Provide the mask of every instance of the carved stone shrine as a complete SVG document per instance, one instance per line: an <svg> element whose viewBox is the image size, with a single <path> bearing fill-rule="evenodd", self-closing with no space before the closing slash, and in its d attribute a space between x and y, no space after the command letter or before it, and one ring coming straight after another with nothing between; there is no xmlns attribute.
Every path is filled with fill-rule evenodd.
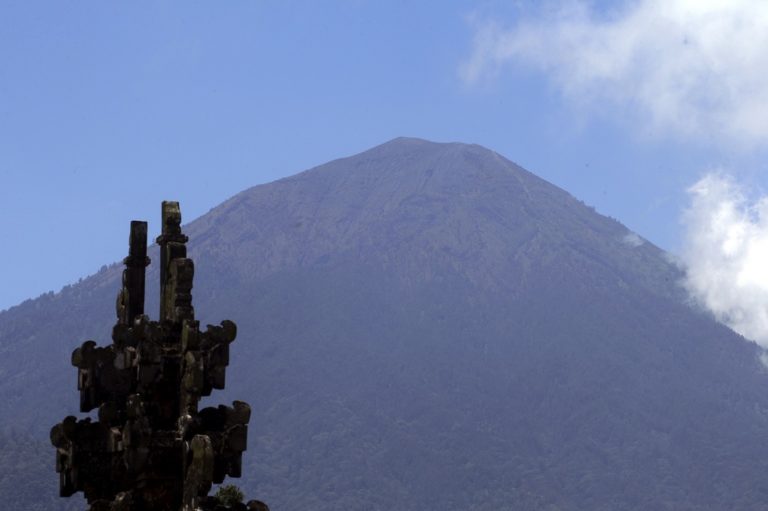
<svg viewBox="0 0 768 511"><path fill-rule="evenodd" d="M226 505L208 494L213 483L222 483L226 477L241 477L242 455L247 445L247 426L252 411L247 403L237 400L230 405L197 409L200 398L225 387L225 373L229 360L229 346L236 336L236 325L228 320L201 330L192 305L194 263L187 257L186 238L181 229L181 213L177 202L162 202L162 234L156 239L160 249L160 308L158 321L153 321L144 313L145 269L150 263L147 253L147 222L131 221L129 249L116 306L117 320L112 332L112 344L103 348L88 340L73 352L72 363L77 369L81 413L98 409L98 421L69 416L51 429L51 440L56 449L56 469L60 476L60 495L65 498L82 491L92 511L209 511L226 509L268 511L267 506L259 501Z"/></svg>

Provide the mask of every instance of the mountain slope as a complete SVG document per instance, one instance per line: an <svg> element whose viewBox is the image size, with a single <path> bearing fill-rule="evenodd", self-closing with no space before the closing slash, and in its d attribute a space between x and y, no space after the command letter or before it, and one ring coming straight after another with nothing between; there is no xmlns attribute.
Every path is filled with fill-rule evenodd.
<svg viewBox="0 0 768 511"><path fill-rule="evenodd" d="M234 320L239 326L227 391L209 402L240 398L254 405L244 486L277 509L596 509L768 509L768 485L762 476L768 467L768 378L757 357L757 347L685 305L677 284L679 274L657 247L628 241L628 230L495 153L478 146L398 139L373 149L237 195L185 227L196 264L195 306L201 321ZM70 351L89 336L106 344L121 268L113 266L55 295L46 295L0 314L0 415L6 425L15 420L30 438L21 442L9 431L7 445L34 445L54 422L77 410L74 371L68 364ZM156 272L149 271L148 311L156 310ZM37 469L28 466L19 476L31 477Z"/></svg>

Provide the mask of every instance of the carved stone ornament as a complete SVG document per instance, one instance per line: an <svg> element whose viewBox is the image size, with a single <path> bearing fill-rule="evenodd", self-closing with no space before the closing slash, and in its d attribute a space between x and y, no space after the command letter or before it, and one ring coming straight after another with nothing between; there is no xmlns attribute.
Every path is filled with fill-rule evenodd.
<svg viewBox="0 0 768 511"><path fill-rule="evenodd" d="M227 507L208 495L212 484L224 482L225 477L241 477L242 455L247 445L247 430L251 412L248 403L236 401L231 405L197 409L201 397L210 395L213 389L224 389L230 343L236 338L236 325L228 319L201 331L192 304L194 265L186 252L187 237L181 231L181 215L178 202L162 202L162 234L156 239L160 249L160 308L158 321L153 321L144 313L145 271L151 260L147 256L147 222L131 221L129 249L116 306L117 320L112 332L112 344L101 348L93 341L86 341L72 353L72 364L76 367L81 413L98 409L98 421L69 416L51 429L51 440L56 449L56 470L60 476L60 495L65 498L82 491L92 511L202 511L232 509L268 511L268 507L259 500Z"/></svg>

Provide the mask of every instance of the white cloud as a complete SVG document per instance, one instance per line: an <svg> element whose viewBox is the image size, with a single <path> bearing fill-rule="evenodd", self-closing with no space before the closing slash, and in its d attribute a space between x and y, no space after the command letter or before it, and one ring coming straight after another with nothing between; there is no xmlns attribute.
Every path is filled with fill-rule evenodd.
<svg viewBox="0 0 768 511"><path fill-rule="evenodd" d="M709 174L689 189L691 203L684 216L686 234L682 259L686 267L686 288L695 299L712 311L717 318L741 334L768 348L768 197L749 200L742 189L729 177L718 174Z"/></svg>
<svg viewBox="0 0 768 511"><path fill-rule="evenodd" d="M639 235L633 232L629 232L621 239L624 243L634 248L641 246L646 242Z"/></svg>
<svg viewBox="0 0 768 511"><path fill-rule="evenodd" d="M613 107L624 106L643 116L651 128L685 136L705 137L748 145L760 144L768 140L768 0L636 0L611 13L595 13L586 3L561 0L557 9L518 20L515 26L506 29L493 20L477 21L473 54L462 66L462 76L469 83L475 83L494 75L505 65L513 63L526 65L542 70L567 97L591 106L608 103Z"/></svg>

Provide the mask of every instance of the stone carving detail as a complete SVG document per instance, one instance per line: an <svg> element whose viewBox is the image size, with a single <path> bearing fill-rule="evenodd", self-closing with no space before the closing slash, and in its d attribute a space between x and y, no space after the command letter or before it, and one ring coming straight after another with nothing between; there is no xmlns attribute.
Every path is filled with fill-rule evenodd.
<svg viewBox="0 0 768 511"><path fill-rule="evenodd" d="M117 320L112 332L112 344L102 348L89 339L73 352L72 363L76 368L81 413L98 409L98 420L69 416L51 429L51 440L56 449L56 469L60 476L60 495L65 498L82 491L92 511L201 511L231 509L269 511L264 503L254 500L227 508L208 494L212 484L222 482L227 477L240 477L251 411L247 403L237 400L231 405L197 409L201 397L210 395L213 389L223 389L229 357L229 345L236 337L236 325L228 320L201 330L192 305L194 263L186 254L187 237L181 231L181 213L177 202L162 202L162 234L156 239L160 249L160 320L152 321L144 312L145 269L151 263L147 255L147 222L131 221L129 249L116 306Z"/></svg>

